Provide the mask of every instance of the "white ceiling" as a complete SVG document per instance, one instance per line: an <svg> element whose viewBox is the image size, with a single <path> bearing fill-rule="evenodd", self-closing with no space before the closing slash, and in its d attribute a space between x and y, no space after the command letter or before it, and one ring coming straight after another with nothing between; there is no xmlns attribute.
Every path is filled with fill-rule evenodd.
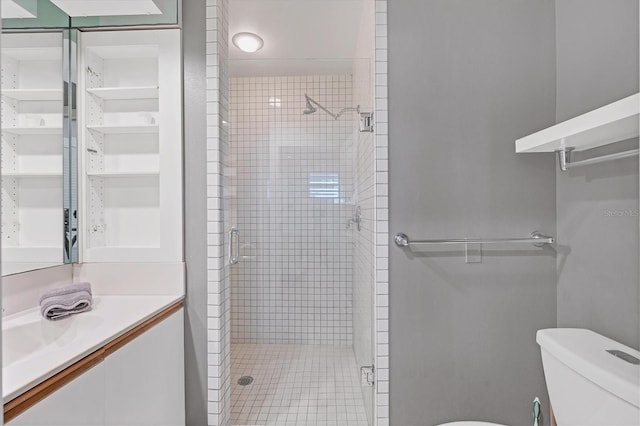
<svg viewBox="0 0 640 426"><path fill-rule="evenodd" d="M230 42L230 75L235 76L293 75L336 73L350 72L355 55L361 21L367 0L230 0L229 39L238 32L251 32L257 34L264 39L264 47L256 53L246 53L241 51Z"/></svg>
<svg viewBox="0 0 640 426"><path fill-rule="evenodd" d="M155 15L162 14L162 10L154 3L158 0L51 0L52 3L62 10L68 15L72 17L97 16L141 15Z"/></svg>

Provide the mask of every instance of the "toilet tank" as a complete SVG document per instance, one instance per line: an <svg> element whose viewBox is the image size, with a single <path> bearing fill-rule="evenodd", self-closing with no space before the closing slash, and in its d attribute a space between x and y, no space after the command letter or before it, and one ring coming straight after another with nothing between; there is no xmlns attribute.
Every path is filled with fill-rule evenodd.
<svg viewBox="0 0 640 426"><path fill-rule="evenodd" d="M536 341L540 345L544 372L551 404L559 426L572 425L588 426L593 425L607 426L640 425L640 367L637 363L640 358L640 352L589 330L583 329L556 328L537 331Z"/></svg>

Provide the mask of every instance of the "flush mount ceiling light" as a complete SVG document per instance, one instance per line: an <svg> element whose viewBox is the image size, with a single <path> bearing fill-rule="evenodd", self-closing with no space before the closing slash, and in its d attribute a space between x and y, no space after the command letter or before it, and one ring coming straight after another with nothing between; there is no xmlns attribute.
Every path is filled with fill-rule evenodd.
<svg viewBox="0 0 640 426"><path fill-rule="evenodd" d="M37 12L37 0L2 0L0 4L1 4L1 12L2 18L36 18Z"/></svg>
<svg viewBox="0 0 640 426"><path fill-rule="evenodd" d="M95 16L110 16L133 15L155 15L162 14L162 11L157 4L159 0L51 0L57 7L61 9L68 15L72 17Z"/></svg>
<svg viewBox="0 0 640 426"><path fill-rule="evenodd" d="M241 32L234 35L232 39L233 44L238 48L243 51L249 53L253 53L259 50L263 47L264 43L263 39L257 35L249 32Z"/></svg>

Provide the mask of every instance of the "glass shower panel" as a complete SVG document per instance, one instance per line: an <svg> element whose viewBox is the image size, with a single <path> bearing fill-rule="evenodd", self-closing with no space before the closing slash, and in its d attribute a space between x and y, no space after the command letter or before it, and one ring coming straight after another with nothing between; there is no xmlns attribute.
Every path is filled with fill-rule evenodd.
<svg viewBox="0 0 640 426"><path fill-rule="evenodd" d="M349 426L364 426L371 417L373 392L371 387L361 387L360 366L372 364L372 352L373 222L373 144L371 136L359 132L358 103L366 112L371 109L370 78L363 69L344 67L338 72L301 73L255 77L234 76L230 80L230 196L225 212L230 212L241 234L240 262L231 269L232 424L245 424L255 419L244 415L248 412L280 416L297 415L296 419L333 418L338 411L349 417ZM356 211L362 211L367 220L360 229L353 221ZM271 400L290 399L287 406L274 407ZM254 394L257 388L271 397L263 401ZM294 380L299 384L292 397L289 387ZM252 380L254 384L244 390L241 385ZM235 63L230 68L241 69L242 65Z"/></svg>
<svg viewBox="0 0 640 426"><path fill-rule="evenodd" d="M353 148L356 117L348 114L337 121L321 110L312 115L303 115L306 93L331 110L337 111L353 105L352 78L350 74L329 75L241 77L231 79L231 150L233 169L232 183L235 193L232 210L237 212L237 224L242 233L241 261L232 277L232 341L236 343L314 343L352 345L352 232L346 227L353 211Z"/></svg>

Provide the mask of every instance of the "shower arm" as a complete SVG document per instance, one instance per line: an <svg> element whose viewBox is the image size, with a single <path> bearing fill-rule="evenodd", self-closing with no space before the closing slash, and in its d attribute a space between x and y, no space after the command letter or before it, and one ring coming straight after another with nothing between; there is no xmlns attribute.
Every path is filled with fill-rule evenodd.
<svg viewBox="0 0 640 426"><path fill-rule="evenodd" d="M347 112L354 111L358 113L360 113L360 105L355 106L357 107L350 107L344 108L338 112L339 113L335 115L334 118L336 120L345 113Z"/></svg>
<svg viewBox="0 0 640 426"><path fill-rule="evenodd" d="M337 120L345 113L349 111L355 111L359 113L360 111L360 104L356 107L350 107L344 108L341 110L336 114L333 113L322 105L307 95L305 95L306 99L310 102L314 104L319 108L325 112L336 120Z"/></svg>

